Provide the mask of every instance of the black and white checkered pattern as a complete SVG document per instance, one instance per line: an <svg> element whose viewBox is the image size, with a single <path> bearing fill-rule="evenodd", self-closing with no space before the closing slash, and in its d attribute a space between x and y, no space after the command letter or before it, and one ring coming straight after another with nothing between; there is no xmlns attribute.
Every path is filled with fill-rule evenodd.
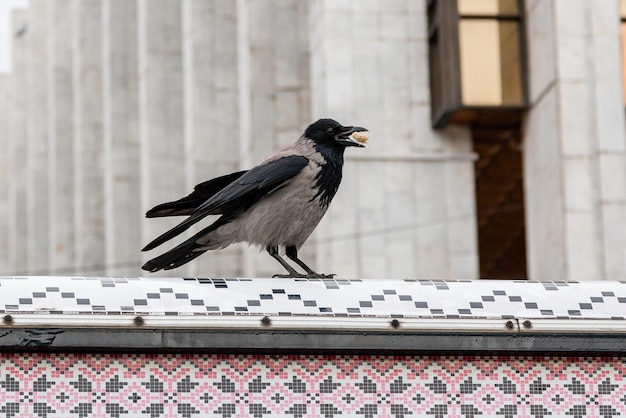
<svg viewBox="0 0 626 418"><path fill-rule="evenodd" d="M167 315L177 316L186 315L263 315L317 317L386 317L390 318L495 319L522 318L549 319L592 319L621 320L626 318L626 283L605 281L575 282L503 281L486 280L466 281L374 279L353 280L339 279L244 279L178 278L40 277L1 276L0 281L0 314L18 313L57 314L63 315L92 314L112 315L121 314Z"/></svg>

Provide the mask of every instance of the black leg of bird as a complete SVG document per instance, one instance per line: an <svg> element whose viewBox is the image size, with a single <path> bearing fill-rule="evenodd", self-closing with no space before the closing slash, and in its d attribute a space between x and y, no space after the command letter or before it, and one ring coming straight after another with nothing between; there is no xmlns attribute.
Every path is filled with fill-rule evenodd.
<svg viewBox="0 0 626 418"><path fill-rule="evenodd" d="M281 275L277 274L272 277L279 277L283 278L292 277L299 277L297 278L307 277L307 276L299 273L282 258L279 254L278 247L276 246L267 246L266 250L269 254L281 264L289 273L288 275Z"/></svg>
<svg viewBox="0 0 626 418"><path fill-rule="evenodd" d="M309 267L301 260L297 257L297 250L296 246L287 246L286 249L285 253L289 259L290 259L296 263L306 271L308 275L319 275Z"/></svg>
<svg viewBox="0 0 626 418"><path fill-rule="evenodd" d="M287 257L296 263L301 267L307 272L308 277L319 278L331 278L335 276L334 274L329 274L329 275L317 273L308 266L301 260L297 257L297 250L296 246L286 246L286 253Z"/></svg>

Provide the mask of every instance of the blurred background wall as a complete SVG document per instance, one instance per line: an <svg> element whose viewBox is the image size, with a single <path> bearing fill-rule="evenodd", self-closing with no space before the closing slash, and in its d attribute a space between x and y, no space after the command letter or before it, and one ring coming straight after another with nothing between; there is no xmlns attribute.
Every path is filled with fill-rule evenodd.
<svg viewBox="0 0 626 418"><path fill-rule="evenodd" d="M254 165L264 157L293 142L310 122L324 116L371 129L371 141L366 149L347 149L343 183L326 217L300 253L316 270L348 277L509 278L530 276L539 279L626 279L626 169L619 1L541 0L518 2L524 21L523 41L528 54L523 67L529 103L512 127L480 122L452 123L434 130L431 112L432 36L428 24L440 2L399 0L283 0L268 2L239 0L30 0L28 7L11 12L11 70L0 76L0 274L141 275L140 264L158 253L141 254L142 245L178 221L142 218L145 211L156 204L184 196L197 182ZM219 276L269 276L281 269L270 257L242 244L204 255L187 266L164 275Z"/></svg>

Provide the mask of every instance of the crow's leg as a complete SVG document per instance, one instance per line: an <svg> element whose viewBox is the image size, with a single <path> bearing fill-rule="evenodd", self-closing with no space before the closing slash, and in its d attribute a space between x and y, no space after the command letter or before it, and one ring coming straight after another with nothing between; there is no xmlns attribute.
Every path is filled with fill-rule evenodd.
<svg viewBox="0 0 626 418"><path fill-rule="evenodd" d="M317 273L308 266L301 260L297 257L297 246L286 246L286 253L287 257L296 263L301 267L307 272L307 277L314 278L331 278L335 276L335 274L329 274L329 275Z"/></svg>
<svg viewBox="0 0 626 418"><path fill-rule="evenodd" d="M277 274L272 277L289 278L303 278L308 276L299 273L282 258L279 254L278 247L269 245L266 248L267 252L276 260L288 271L289 275L281 275Z"/></svg>

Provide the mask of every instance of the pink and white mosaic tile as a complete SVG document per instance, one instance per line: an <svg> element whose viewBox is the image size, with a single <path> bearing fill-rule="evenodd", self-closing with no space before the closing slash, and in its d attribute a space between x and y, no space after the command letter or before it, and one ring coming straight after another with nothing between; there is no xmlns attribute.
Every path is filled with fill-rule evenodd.
<svg viewBox="0 0 626 418"><path fill-rule="evenodd" d="M236 417L243 416L266 417L344 417L348 416L379 417L431 416L436 417L546 417L550 416L613 417L626 415L626 363L623 358L611 357L423 356L233 355L187 354L183 355L2 353L0 357L0 417Z"/></svg>

